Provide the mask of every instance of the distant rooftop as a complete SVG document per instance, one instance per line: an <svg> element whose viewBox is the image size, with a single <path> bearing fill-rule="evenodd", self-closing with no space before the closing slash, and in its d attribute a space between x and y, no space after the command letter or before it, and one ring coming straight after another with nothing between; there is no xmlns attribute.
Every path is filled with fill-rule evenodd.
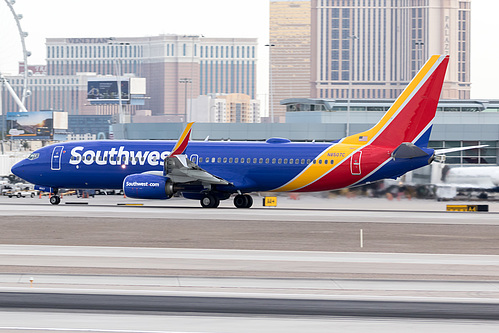
<svg viewBox="0 0 499 333"><path fill-rule="evenodd" d="M281 105L286 105L286 112L312 111L334 112L337 111L347 111L348 104L348 100L344 99L326 99L304 98L293 98L289 99L285 99L280 102ZM440 100L438 106L437 111L456 112L499 112L499 100L457 100ZM391 99L352 99L350 102L350 111L387 111L394 101Z"/></svg>

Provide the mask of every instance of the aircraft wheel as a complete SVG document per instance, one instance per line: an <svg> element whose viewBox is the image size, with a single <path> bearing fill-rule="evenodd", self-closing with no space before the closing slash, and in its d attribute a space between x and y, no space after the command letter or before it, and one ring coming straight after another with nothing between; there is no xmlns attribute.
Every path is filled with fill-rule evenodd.
<svg viewBox="0 0 499 333"><path fill-rule="evenodd" d="M249 208L252 206L253 202L253 200L251 196L246 194L244 195L236 195L236 197L234 199L234 203L235 207L240 208Z"/></svg>
<svg viewBox="0 0 499 333"><path fill-rule="evenodd" d="M250 208L253 204L253 200L251 196L247 194L245 196L247 199L247 203L245 208Z"/></svg>
<svg viewBox="0 0 499 333"><path fill-rule="evenodd" d="M247 199L245 195L236 195L234 199L234 204L236 208L245 208L247 204Z"/></svg>
<svg viewBox="0 0 499 333"><path fill-rule="evenodd" d="M55 195L53 196L51 196L49 200L52 205L57 205L59 204L61 200L59 196Z"/></svg>
<svg viewBox="0 0 499 333"><path fill-rule="evenodd" d="M206 194L201 200L201 206L204 208L216 208L219 206L220 200L215 196L211 194Z"/></svg>

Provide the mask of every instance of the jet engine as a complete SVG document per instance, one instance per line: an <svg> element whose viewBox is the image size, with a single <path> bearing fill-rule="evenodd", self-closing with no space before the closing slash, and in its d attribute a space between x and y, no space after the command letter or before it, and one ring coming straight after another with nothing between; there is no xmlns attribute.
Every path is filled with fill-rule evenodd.
<svg viewBox="0 0 499 333"><path fill-rule="evenodd" d="M127 197L139 199L168 199L172 197L175 192L173 182L167 177L151 174L133 174L128 176L124 179L123 186L124 193Z"/></svg>

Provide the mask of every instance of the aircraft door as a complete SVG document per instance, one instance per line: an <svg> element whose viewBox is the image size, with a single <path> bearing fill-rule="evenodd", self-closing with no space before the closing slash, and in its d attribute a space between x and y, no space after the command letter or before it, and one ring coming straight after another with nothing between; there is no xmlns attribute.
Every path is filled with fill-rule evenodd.
<svg viewBox="0 0 499 333"><path fill-rule="evenodd" d="M351 174L354 175L361 175L361 159L362 151L358 151L351 156Z"/></svg>
<svg viewBox="0 0 499 333"><path fill-rule="evenodd" d="M199 156L196 154L194 154L190 156L190 159L193 163L198 164L199 160Z"/></svg>
<svg viewBox="0 0 499 333"><path fill-rule="evenodd" d="M64 147L62 146L55 146L54 149L52 153L51 162L51 170L61 170L61 164L62 152Z"/></svg>

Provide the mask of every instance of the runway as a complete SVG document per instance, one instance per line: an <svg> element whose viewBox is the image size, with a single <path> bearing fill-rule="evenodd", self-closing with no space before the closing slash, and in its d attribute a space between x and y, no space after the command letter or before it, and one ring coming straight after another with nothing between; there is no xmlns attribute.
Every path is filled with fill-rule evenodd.
<svg viewBox="0 0 499 333"><path fill-rule="evenodd" d="M474 331L492 332L499 308L499 283L498 206L491 204L489 213L461 213L445 212L445 203L417 201L393 202L378 200L362 200L302 198L298 201L281 200L277 210L257 206L248 210L235 209L226 202L219 210L200 209L197 202L181 200L145 203L140 207L116 206L127 199L116 197L86 199L87 204L63 204L51 207L44 199L0 199L0 304L0 331L128 331L118 319L124 310L136 320L129 322L134 331L169 332L303 332L305 327L316 327L315 332L330 332L331 324L358 333L374 326L388 332L400 331L404 323L414 323L413 328L461 331L472 322ZM95 326L84 324L85 315L95 321ZM170 326L158 319L158 315L169 319ZM235 329L240 322L248 323L244 329ZM24 326L26 316L32 325ZM65 202L78 200L66 197ZM381 323L373 318L384 318Z"/></svg>

